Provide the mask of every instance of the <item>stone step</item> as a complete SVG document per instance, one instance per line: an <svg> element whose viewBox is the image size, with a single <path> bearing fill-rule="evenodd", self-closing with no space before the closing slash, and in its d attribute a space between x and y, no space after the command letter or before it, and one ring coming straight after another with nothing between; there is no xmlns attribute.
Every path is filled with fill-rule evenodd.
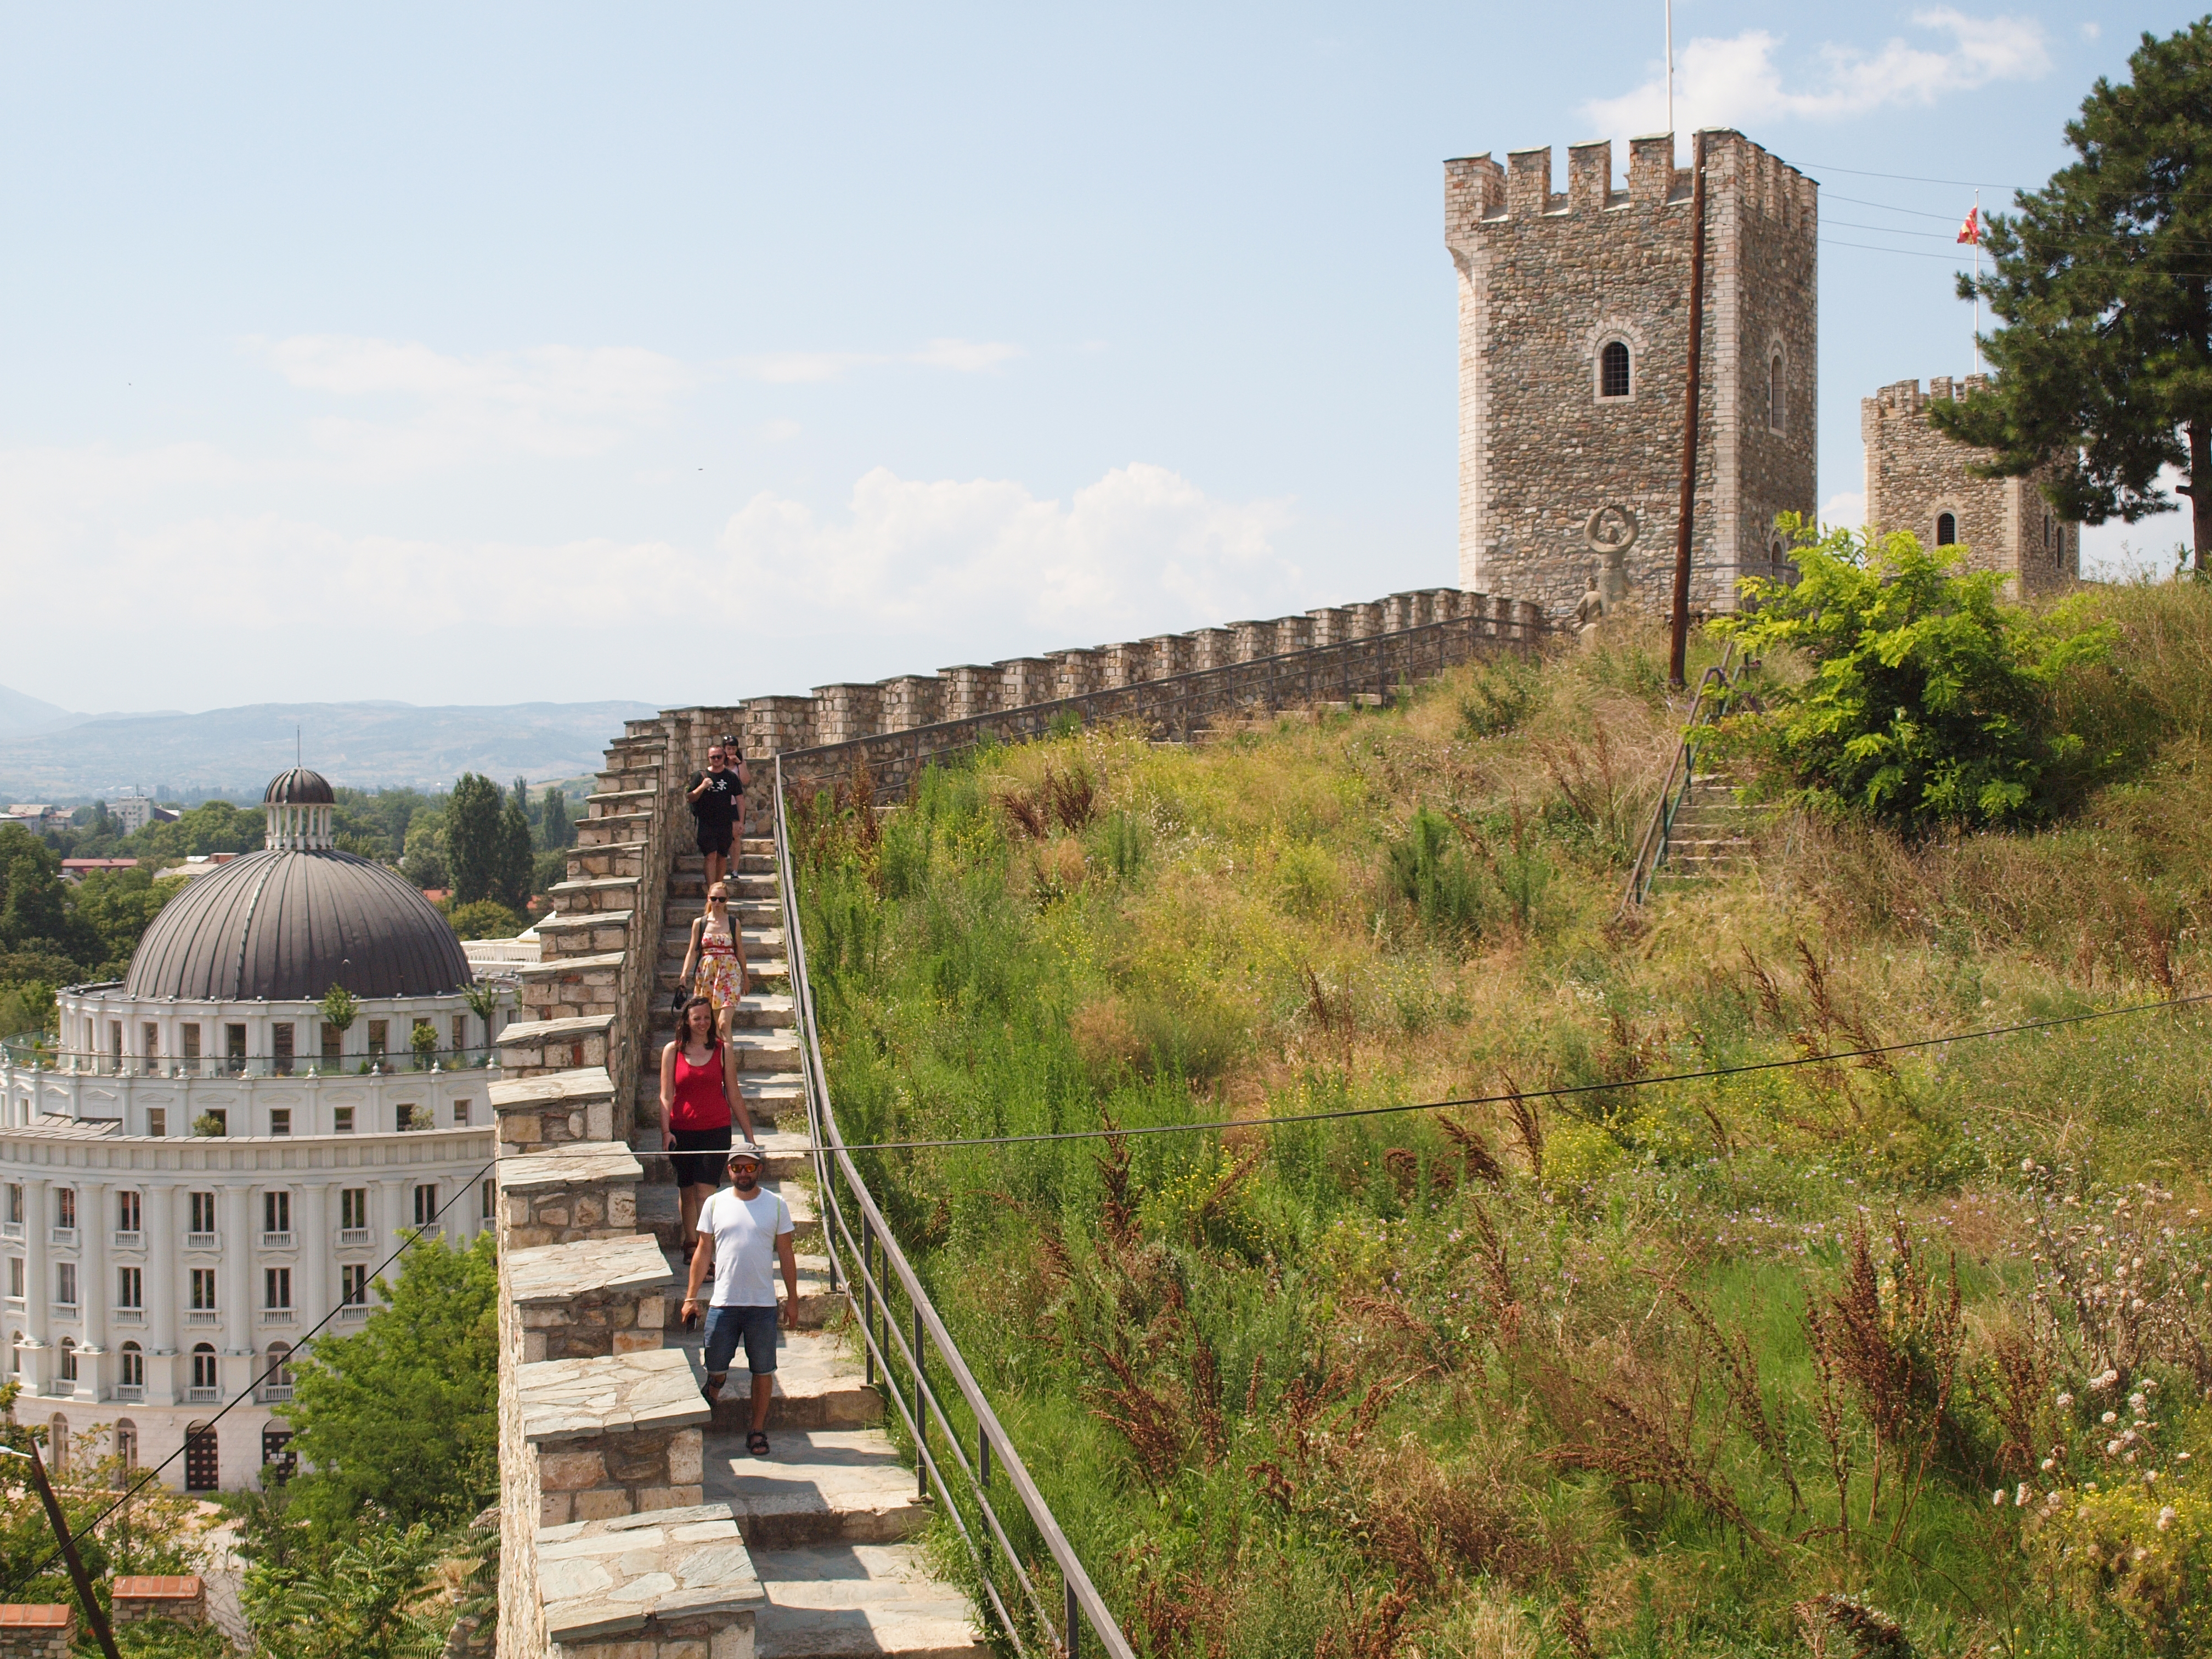
<svg viewBox="0 0 2212 1659"><path fill-rule="evenodd" d="M755 1550L898 1542L926 1526L933 1506L918 1496L916 1475L902 1462L888 1436L878 1428L771 1431L771 1455L763 1458L747 1453L744 1433L709 1431L704 1446L703 1502L728 1504L748 1547Z"/></svg>
<svg viewBox="0 0 2212 1659"><path fill-rule="evenodd" d="M757 1659L854 1659L862 1655L896 1659L981 1659L991 1649L976 1633L969 1602L961 1592L932 1577L923 1550L915 1545L896 1543L752 1551L752 1561L768 1601L756 1614L755 1650Z"/></svg>
<svg viewBox="0 0 2212 1659"><path fill-rule="evenodd" d="M821 1330L848 1304L844 1293L829 1291L829 1258L800 1251L795 1255L800 1291L799 1322L802 1330ZM688 1272L688 1255L664 1249L676 1278L675 1295L679 1302ZM781 1297L781 1268L776 1276Z"/></svg>
<svg viewBox="0 0 2212 1659"><path fill-rule="evenodd" d="M878 1427L884 1419L885 1403L878 1389L863 1382L861 1372L847 1353L844 1337L824 1333L779 1329L777 1362L768 1431L855 1430ZM742 1348L735 1358L723 1397L715 1406L709 1436L735 1432L740 1443L749 1426L749 1379ZM702 1355L704 1340L703 1324L688 1331L673 1317L665 1334L670 1344Z"/></svg>
<svg viewBox="0 0 2212 1659"><path fill-rule="evenodd" d="M635 1195L638 1230L653 1234L665 1252L676 1252L682 1246L680 1193L673 1182L640 1186ZM763 1182L765 1188L781 1195L793 1218L796 1249L820 1243L822 1226L811 1187L795 1180L775 1178Z"/></svg>

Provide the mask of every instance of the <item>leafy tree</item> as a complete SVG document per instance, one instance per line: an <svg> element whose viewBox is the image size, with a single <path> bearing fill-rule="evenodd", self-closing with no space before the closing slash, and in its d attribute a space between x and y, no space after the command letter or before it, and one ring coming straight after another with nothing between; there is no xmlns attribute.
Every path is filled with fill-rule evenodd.
<svg viewBox="0 0 2212 1659"><path fill-rule="evenodd" d="M319 1003L322 1018L343 1035L359 1017L361 1006L359 999L341 985L332 984Z"/></svg>
<svg viewBox="0 0 2212 1659"><path fill-rule="evenodd" d="M350 1537L372 1504L398 1527L464 1522L490 1500L496 1488L496 1272L490 1236L483 1234L467 1249L454 1249L433 1235L410 1248L397 1281L377 1281L383 1300L357 1336L320 1338L296 1360L295 1400L280 1410L297 1428L293 1445L308 1470L290 1482L299 1514L322 1537Z"/></svg>
<svg viewBox="0 0 2212 1659"><path fill-rule="evenodd" d="M501 994L497 987L483 980L471 981L465 994L468 1005L484 1024L486 1046L489 1045L492 1040L491 1023L500 1006Z"/></svg>
<svg viewBox="0 0 2212 1659"><path fill-rule="evenodd" d="M533 860L532 889L534 894L550 894L553 887L568 878L568 852L564 848L538 853Z"/></svg>
<svg viewBox="0 0 2212 1659"><path fill-rule="evenodd" d="M501 817L497 874L492 895L516 911L526 909L530 900L534 871L534 851L531 828L525 803L526 788L520 779L514 792L507 798Z"/></svg>
<svg viewBox="0 0 2212 1659"><path fill-rule="evenodd" d="M2147 33L2130 61L2132 80L2117 86L2100 77L2064 135L2081 159L2055 173L2043 191L2020 193L2017 216L1991 215L1984 242L1996 262L1978 287L2006 326L1984 342L1996 375L1991 389L1959 402L1930 405L1937 428L1995 453L1988 471L1999 477L2045 472L2046 494L2065 515L2095 524L2116 516L2129 523L2174 507L2156 483L2162 466L2179 468L2191 502L2194 561L2200 577L2212 557L2212 130L2203 113L2212 96L2212 17L2160 41ZM1961 276L1960 295L1971 298L1978 284Z"/></svg>
<svg viewBox="0 0 2212 1659"><path fill-rule="evenodd" d="M402 1528L372 1509L355 1528L342 1535L319 1535L292 1498L297 1480L252 1507L241 1530L240 1550L249 1559L240 1596L264 1659L434 1659L444 1645L456 1611L450 1599L438 1595L438 1567L454 1547L453 1540L422 1522Z"/></svg>
<svg viewBox="0 0 2212 1659"><path fill-rule="evenodd" d="M557 850L574 844L574 830L568 811L565 793L557 787L545 790L542 801L539 844L545 850Z"/></svg>
<svg viewBox="0 0 2212 1659"><path fill-rule="evenodd" d="M262 848L266 834L266 815L258 806L241 807L225 800L213 799L184 811L175 822L150 823L120 843L123 851L140 856L167 857L204 856L217 853L241 854Z"/></svg>
<svg viewBox="0 0 2212 1659"><path fill-rule="evenodd" d="M2068 672L2106 659L2118 634L2111 623L2094 623L2070 601L2045 616L1997 604L1998 573L1957 571L1958 549L1923 550L1910 533L1893 533L1875 543L1840 528L1814 543L1793 515L1784 525L1798 541L1796 586L1753 578L1743 586L1755 609L1711 624L1756 657L1784 647L1810 659L1812 673L1801 684L1763 686L1765 708L1724 720L1715 740L1724 751L1761 755L1789 773L1808 804L1869 816L1907 830L2031 821L2051 817L2082 769L2082 742L2060 727L2052 693Z"/></svg>
<svg viewBox="0 0 2212 1659"><path fill-rule="evenodd" d="M475 773L465 773L458 780L445 814L446 849L454 902L463 904L501 896L501 881L505 872L502 842L502 793L490 780Z"/></svg>
<svg viewBox="0 0 2212 1659"><path fill-rule="evenodd" d="M183 891L187 884L181 878L160 878L153 869L143 866L135 869L88 872L67 900L96 939L100 960L95 970L103 976L119 975L152 920L167 902Z"/></svg>
<svg viewBox="0 0 2212 1659"><path fill-rule="evenodd" d="M521 931L525 923L515 912L496 900L484 899L464 905L453 904L447 914L447 920L458 936L463 939L512 938Z"/></svg>

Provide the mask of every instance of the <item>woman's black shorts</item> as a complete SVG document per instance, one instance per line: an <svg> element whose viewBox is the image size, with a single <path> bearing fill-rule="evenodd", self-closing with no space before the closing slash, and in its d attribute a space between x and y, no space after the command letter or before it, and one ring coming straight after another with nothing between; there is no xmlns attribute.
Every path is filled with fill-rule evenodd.
<svg viewBox="0 0 2212 1659"><path fill-rule="evenodd" d="M726 1170L727 1155L732 1143L732 1126L725 1125L716 1128L673 1131L674 1146L670 1152L678 1186L703 1185L720 1186Z"/></svg>

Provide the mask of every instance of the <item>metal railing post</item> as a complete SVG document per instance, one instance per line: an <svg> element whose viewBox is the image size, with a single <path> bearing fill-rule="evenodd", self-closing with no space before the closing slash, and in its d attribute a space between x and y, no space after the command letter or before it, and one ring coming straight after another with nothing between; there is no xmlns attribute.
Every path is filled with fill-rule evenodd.
<svg viewBox="0 0 2212 1659"><path fill-rule="evenodd" d="M928 1477L927 1452L927 1428L924 1401L925 1329L921 1304L917 1300L913 1310L913 1358L915 1368L915 1395L914 1413L917 1444L918 1498L925 1499L928 1497Z"/></svg>
<svg viewBox="0 0 2212 1659"><path fill-rule="evenodd" d="M1067 1659L1078 1659L1080 1635L1080 1611L1075 1589L1072 1583L1065 1586L1065 1613L1066 1630L1065 1650Z"/></svg>
<svg viewBox="0 0 2212 1659"><path fill-rule="evenodd" d="M861 1222L860 1281L862 1288L863 1345L866 1365L866 1383L872 1388L875 1382L875 1354L872 1341L873 1328L874 1291L870 1252L872 1224L864 1211Z"/></svg>

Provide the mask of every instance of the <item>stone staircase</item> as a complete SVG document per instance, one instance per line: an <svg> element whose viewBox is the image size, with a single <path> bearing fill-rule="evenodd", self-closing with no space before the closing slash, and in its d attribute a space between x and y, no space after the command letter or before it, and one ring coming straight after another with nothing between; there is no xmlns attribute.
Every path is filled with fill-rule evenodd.
<svg viewBox="0 0 2212 1659"><path fill-rule="evenodd" d="M700 1395L702 1336L678 1321L686 1266L672 1170L662 1148L658 1078L690 923L703 910L703 860L675 848L673 785L687 769L674 734L635 721L587 802L556 921L540 927L546 960L524 973L525 1018L501 1036L505 1076L493 1090L501 1135L502 1491L501 1659L842 1658L860 1654L938 1659L987 1653L966 1595L934 1577L915 1538L935 1507L884 1429L886 1401L854 1358L846 1299L831 1293L817 1200L772 841L748 839L738 850L733 910L754 984L738 1012L731 1043L772 1188L785 1198L799 1231L799 1330L783 1332L769 1426L770 1456L747 1454L746 1373L733 1367L727 1400L709 1409Z"/></svg>
<svg viewBox="0 0 2212 1659"><path fill-rule="evenodd" d="M1673 819L1655 887L1680 886L1747 872L1753 867L1754 842L1748 832L1753 826L1753 813L1737 799L1738 781L1731 774L1717 770L1693 775L1686 799Z"/></svg>

